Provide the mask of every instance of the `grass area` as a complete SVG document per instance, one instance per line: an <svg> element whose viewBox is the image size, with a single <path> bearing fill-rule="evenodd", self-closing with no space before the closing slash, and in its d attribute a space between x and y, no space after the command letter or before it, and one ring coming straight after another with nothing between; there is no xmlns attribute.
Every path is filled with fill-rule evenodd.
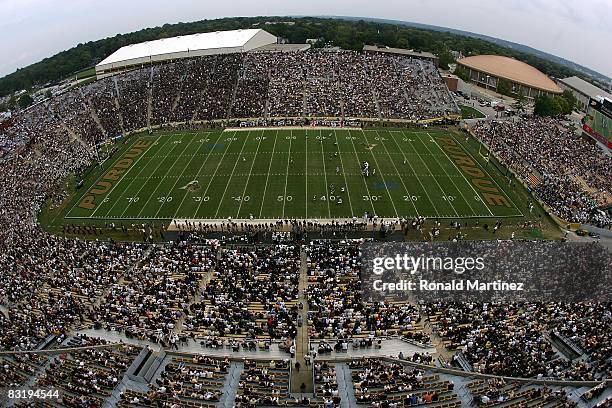
<svg viewBox="0 0 612 408"><path fill-rule="evenodd" d="M95 67L91 67L91 68L86 69L77 73L76 75L76 79L79 80L88 78L93 77L96 75Z"/></svg>
<svg viewBox="0 0 612 408"><path fill-rule="evenodd" d="M587 124L596 132L605 138L609 141L612 141L612 120L608 118L600 112L594 109L589 109L589 113L593 118L593 120L587 120Z"/></svg>
<svg viewBox="0 0 612 408"><path fill-rule="evenodd" d="M57 233L63 225L149 224L166 225L173 219L279 219L283 218L322 219L361 217L366 213L386 218L425 216L430 219L462 220L472 239L485 238L491 232L481 231L485 223L492 225L499 220L514 227L528 219L549 225L541 213L528 214L529 195L520 184L509 185L503 169L484 160L478 153L479 142L453 130L433 129L421 130L272 129L268 130L169 132L133 135L122 143L115 155L102 164L91 169L84 177L84 187L75 191L73 181L67 184L69 198L58 207L41 212L41 223ZM520 237L541 238L542 227L534 231L521 229ZM361 172L362 162L370 163L370 174L367 178ZM456 232L448 227L448 232L449 238Z"/></svg>
<svg viewBox="0 0 612 408"><path fill-rule="evenodd" d="M312 130L258 130L254 131L205 132L141 135L133 139L131 147L145 146L141 155L126 160L134 162L130 167L121 167L131 149L116 158L115 169L123 169L117 176L103 176L77 200L67 214L67 218L91 218L111 220L169 220L179 218L202 219L257 219L308 218L323 219L361 217L366 213L388 218L424 216L434 218L510 217L523 215L502 192L506 205L487 204L485 195L476 189L443 148L445 141L454 141L453 135L443 131L414 132L410 131ZM364 162L370 163L370 177L362 176L361 167Z"/></svg>
<svg viewBox="0 0 612 408"><path fill-rule="evenodd" d="M462 115L462 119L467 119L484 118L487 116L480 111L472 107L463 105L459 105Z"/></svg>

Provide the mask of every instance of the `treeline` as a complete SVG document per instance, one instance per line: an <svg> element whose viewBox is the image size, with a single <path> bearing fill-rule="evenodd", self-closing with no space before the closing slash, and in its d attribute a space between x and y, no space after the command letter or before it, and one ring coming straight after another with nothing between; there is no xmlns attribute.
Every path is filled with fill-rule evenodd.
<svg viewBox="0 0 612 408"><path fill-rule="evenodd" d="M559 77L577 75L577 72L563 66L535 56L500 46L484 40L454 34L386 23L317 18L253 17L255 18L227 18L215 20L205 20L189 23L167 24L160 27L143 29L139 31L81 44L17 71L0 79L0 96L5 96L19 90L32 88L34 86L57 82L94 65L121 47L130 44L164 38L201 32L228 30L243 28L261 28L273 34L287 39L293 43L303 43L308 39L321 39L316 46L322 46L328 44L351 50L361 50L364 44L377 44L432 52L438 55L443 68L453 61L451 50L461 51L464 55L495 54L514 57L536 67L550 76Z"/></svg>

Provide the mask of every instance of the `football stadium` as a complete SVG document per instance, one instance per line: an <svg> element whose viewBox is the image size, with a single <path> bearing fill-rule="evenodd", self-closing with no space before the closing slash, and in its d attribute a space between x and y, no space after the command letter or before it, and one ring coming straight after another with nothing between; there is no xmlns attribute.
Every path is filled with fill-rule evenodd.
<svg viewBox="0 0 612 408"><path fill-rule="evenodd" d="M285 19L280 23L243 24L242 28L187 33L116 46L91 68L91 77L59 85L26 107L13 109L0 129L0 405L10 407L432 407L607 407L612 405L612 253L612 156L598 145L576 133L566 117L542 117L528 111L514 117L483 113L482 118L462 121L458 94L447 89L437 55L377 44L377 52L341 48L328 39L291 43L289 33L300 24L325 24L324 20ZM455 61L469 71L472 89L494 90L500 77L512 82L515 91L531 98L560 98L561 91L547 75L519 60L493 55L473 55ZM602 107L596 105L583 125L608 136L600 118ZM345 23L365 30L363 21Z"/></svg>

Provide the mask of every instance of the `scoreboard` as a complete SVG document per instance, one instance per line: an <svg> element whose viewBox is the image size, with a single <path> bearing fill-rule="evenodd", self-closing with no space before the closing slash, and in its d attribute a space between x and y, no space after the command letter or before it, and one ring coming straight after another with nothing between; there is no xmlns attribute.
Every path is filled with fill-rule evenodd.
<svg viewBox="0 0 612 408"><path fill-rule="evenodd" d="M612 149L612 101L603 97L602 99L591 99L585 116L582 122L584 131L605 145L610 149Z"/></svg>

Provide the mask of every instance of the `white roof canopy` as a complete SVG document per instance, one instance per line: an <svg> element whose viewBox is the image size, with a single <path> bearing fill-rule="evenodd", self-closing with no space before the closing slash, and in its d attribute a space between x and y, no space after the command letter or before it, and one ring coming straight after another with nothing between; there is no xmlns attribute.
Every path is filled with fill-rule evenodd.
<svg viewBox="0 0 612 408"><path fill-rule="evenodd" d="M96 67L97 71L150 62L193 56L217 54L246 51L269 44L276 43L276 37L261 29L240 29L238 30L210 32L162 39L124 46L99 63Z"/></svg>

